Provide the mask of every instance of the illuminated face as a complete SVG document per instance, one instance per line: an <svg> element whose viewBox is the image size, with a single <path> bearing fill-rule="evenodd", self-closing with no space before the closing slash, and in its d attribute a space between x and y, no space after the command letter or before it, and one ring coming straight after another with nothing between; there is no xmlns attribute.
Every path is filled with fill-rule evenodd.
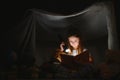
<svg viewBox="0 0 120 80"><path fill-rule="evenodd" d="M72 36L68 38L68 40L71 46L75 49L77 49L79 45L79 41L80 41L78 37Z"/></svg>

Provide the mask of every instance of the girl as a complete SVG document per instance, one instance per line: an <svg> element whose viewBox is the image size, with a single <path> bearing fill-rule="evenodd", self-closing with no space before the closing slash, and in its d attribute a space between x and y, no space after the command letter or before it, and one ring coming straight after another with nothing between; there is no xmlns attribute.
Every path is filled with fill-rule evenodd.
<svg viewBox="0 0 120 80"><path fill-rule="evenodd" d="M78 34L70 34L69 36L68 34L67 43L67 44L64 43L63 41L60 45L60 49L57 50L57 52L56 56L55 56L58 61L61 62L61 58L60 54L65 54L73 56L77 56L75 55L81 54L85 51L88 50L83 47L81 39ZM91 55L89 53L89 62L93 62L93 59ZM67 45L69 47L66 49L64 49L64 46Z"/></svg>

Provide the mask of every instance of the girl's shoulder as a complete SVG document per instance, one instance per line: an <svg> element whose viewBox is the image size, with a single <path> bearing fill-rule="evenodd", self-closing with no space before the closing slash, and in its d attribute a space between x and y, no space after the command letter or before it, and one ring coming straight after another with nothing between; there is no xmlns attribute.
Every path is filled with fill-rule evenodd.
<svg viewBox="0 0 120 80"><path fill-rule="evenodd" d="M84 47L83 52L88 51L88 50L89 49L85 48Z"/></svg>
<svg viewBox="0 0 120 80"><path fill-rule="evenodd" d="M89 50L86 48L85 49L84 47L83 52L89 52L87 53L91 54Z"/></svg>

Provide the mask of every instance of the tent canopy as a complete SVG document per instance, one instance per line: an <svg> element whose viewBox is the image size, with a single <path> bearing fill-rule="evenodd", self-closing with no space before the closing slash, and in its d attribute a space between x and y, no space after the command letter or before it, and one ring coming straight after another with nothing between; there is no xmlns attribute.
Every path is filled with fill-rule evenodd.
<svg viewBox="0 0 120 80"><path fill-rule="evenodd" d="M9 32L10 34L8 35L12 38L9 39L10 45L12 45L12 48L18 53L19 59L20 61L25 59L23 59L25 55L29 56L29 60L30 59L35 57L37 65L38 64L40 64L50 59L51 55L55 53L56 48L58 48L61 41L65 39L69 30L69 29L73 29L75 28L78 30L82 37L84 41L85 47L90 49L90 50L95 58L96 59L101 59L101 57L103 57L105 50L108 49L115 47L116 48L113 44L112 46L112 42L114 42L113 37L113 35L116 35L115 32L116 31L108 31L114 28L111 25L115 23L111 23L111 10L108 9L110 9L109 6L111 6L111 3L107 2L109 3L97 3L90 6L79 12L67 15L58 14L38 9L28 9L25 14L24 19L18 26L12 28ZM114 39L118 39L115 36L114 37ZM98 61L100 60L95 60Z"/></svg>

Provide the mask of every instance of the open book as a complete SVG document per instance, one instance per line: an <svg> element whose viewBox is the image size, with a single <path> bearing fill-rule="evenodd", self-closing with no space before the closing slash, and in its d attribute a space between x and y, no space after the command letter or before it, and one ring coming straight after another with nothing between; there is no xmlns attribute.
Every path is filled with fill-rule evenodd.
<svg viewBox="0 0 120 80"><path fill-rule="evenodd" d="M75 56L68 55L64 54L60 54L61 56L61 60L62 60L61 64L69 68L74 68L78 66L80 64L85 64L89 63L89 51L87 50L83 52L82 53Z"/></svg>

